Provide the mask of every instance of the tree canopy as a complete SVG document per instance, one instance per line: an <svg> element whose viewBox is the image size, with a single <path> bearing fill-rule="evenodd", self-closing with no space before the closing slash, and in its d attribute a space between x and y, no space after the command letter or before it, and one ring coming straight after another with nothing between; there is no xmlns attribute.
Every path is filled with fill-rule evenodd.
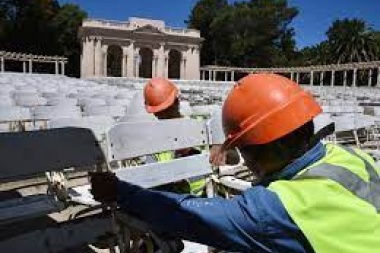
<svg viewBox="0 0 380 253"><path fill-rule="evenodd" d="M255 0L239 2L229 5L225 0L200 0L193 9L187 23L190 28L195 28L200 30L201 34L206 40L203 45L202 50L202 64L238 65L244 67L265 67L277 65L288 65L295 53L294 31L289 25L293 19L297 16L298 12L297 8L293 7L289 7L287 1L283 0Z"/></svg>
<svg viewBox="0 0 380 253"><path fill-rule="evenodd" d="M326 33L327 39L318 44L308 47L307 47L300 51L298 62L303 65L316 64L339 64L353 62L365 62L379 60L380 58L380 33L373 30L364 20L354 18L352 19L335 20L328 29Z"/></svg>
<svg viewBox="0 0 380 253"><path fill-rule="evenodd" d="M245 67L272 67L302 65L343 63L379 60L380 56L380 33L375 31L363 20L354 18L334 21L326 32L327 40L300 50L296 49L295 32L291 25L292 20L297 17L298 12L297 8L289 6L287 0L258 0L242 1L230 4L225 0L199 0L191 12L189 18L186 22L190 28L195 28L200 30L202 37L206 39L202 46L201 57L201 64L206 65L221 65Z"/></svg>
<svg viewBox="0 0 380 253"><path fill-rule="evenodd" d="M80 44L77 33L82 21L87 15L85 11L81 10L78 6L71 4L60 5L57 0L0 0L0 44L2 50L21 52L44 55L62 55L69 58L69 64L67 70L67 74L74 76L79 76L80 71ZM44 71L45 66L39 66L40 70Z"/></svg>

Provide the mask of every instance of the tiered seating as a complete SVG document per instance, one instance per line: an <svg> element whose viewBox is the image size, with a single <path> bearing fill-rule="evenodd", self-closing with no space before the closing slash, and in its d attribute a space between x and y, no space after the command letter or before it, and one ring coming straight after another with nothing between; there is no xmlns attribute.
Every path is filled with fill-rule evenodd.
<svg viewBox="0 0 380 253"><path fill-rule="evenodd" d="M176 160L163 164L147 164L133 168L125 166L124 160L159 152L197 146L221 144L224 138L221 122L220 106L233 84L228 82L190 81L191 80L175 81L181 91L181 101L180 108L183 115L197 117L197 120L183 119L168 121L157 121L153 115L147 113L144 107L142 91L146 79L113 78L94 80L82 80L50 75L28 75L9 73L0 75L0 132L22 132L18 134L14 133L0 134L2 155L9 160L1 166L3 172L0 178L2 190L37 187L46 184L49 188L49 195L45 190L36 195L29 192L23 197L0 203L0 223L11 223L17 220L28 219L65 209L68 204L83 205L96 205L91 197L85 172L97 168L113 168L118 176L128 181L147 187L151 187L198 175L209 175L211 171L206 154ZM328 140L354 145L378 148L380 135L377 124L380 111L379 90L375 88L308 87L321 104L326 112L316 120L316 130L334 121L338 132ZM213 180L223 188L223 195L228 197L249 187L255 179L242 162L235 167L222 167L212 175ZM92 131L91 139L85 129L70 130L62 127L86 128ZM1 243L23 241L25 237L21 236ZM27 161L14 161L14 157L32 157ZM24 132L37 129L50 129L47 131ZM19 148L13 145L15 138L20 144ZM15 147L18 152L11 152ZM83 155L88 151L89 156Z"/></svg>

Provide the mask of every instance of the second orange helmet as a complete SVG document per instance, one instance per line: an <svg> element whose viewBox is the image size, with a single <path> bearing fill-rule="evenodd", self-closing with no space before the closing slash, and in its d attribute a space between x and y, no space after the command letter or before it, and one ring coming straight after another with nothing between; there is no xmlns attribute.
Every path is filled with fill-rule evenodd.
<svg viewBox="0 0 380 253"><path fill-rule="evenodd" d="M177 97L179 92L177 87L170 81L164 78L151 78L146 84L144 88L145 107L148 113L156 113L164 110L171 106L174 102Z"/></svg>

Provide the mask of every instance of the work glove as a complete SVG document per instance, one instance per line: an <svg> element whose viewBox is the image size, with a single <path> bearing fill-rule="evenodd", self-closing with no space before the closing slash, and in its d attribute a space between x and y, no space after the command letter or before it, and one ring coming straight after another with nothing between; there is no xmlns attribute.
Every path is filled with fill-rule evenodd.
<svg viewBox="0 0 380 253"><path fill-rule="evenodd" d="M118 180L115 174L110 172L91 172L89 173L91 185L91 192L95 200L102 203L109 203L116 202L117 198L117 186Z"/></svg>

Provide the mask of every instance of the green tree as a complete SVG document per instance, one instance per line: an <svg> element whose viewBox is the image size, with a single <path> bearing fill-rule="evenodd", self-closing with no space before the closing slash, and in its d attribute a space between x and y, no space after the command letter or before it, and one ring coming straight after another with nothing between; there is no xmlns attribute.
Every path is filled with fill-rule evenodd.
<svg viewBox="0 0 380 253"><path fill-rule="evenodd" d="M376 60L379 60L380 58L380 31L375 31L374 34L375 39L377 47L377 55Z"/></svg>
<svg viewBox="0 0 380 253"><path fill-rule="evenodd" d="M25 52L39 54L55 54L57 46L55 38L55 33L54 28L51 23L52 17L58 12L59 6L57 1L49 0L4 0L4 4L7 15L7 19L11 22L5 44L5 49L12 51Z"/></svg>
<svg viewBox="0 0 380 253"><path fill-rule="evenodd" d="M185 21L190 29L196 29L200 31L202 37L205 39L202 46L201 55L201 64L205 65L214 64L216 60L216 54L213 46L215 43L215 39L212 35L210 28L210 26L213 21L228 5L227 0L199 0L196 4L192 10L187 21Z"/></svg>
<svg viewBox="0 0 380 253"><path fill-rule="evenodd" d="M376 59L378 54L378 46L375 39L374 31L368 26L364 20L358 19L345 19L334 21L332 25L328 30L326 34L328 37L328 41L330 48L331 56L335 63L359 62L366 61L371 61Z"/></svg>
<svg viewBox="0 0 380 253"><path fill-rule="evenodd" d="M87 17L87 14L76 5L72 4L65 4L60 8L59 12L55 16L52 21L55 28L57 40L59 47L59 54L68 57L70 63L67 70L70 75L76 76L80 76L80 62L81 48L80 41L78 35L78 30L81 25L83 20Z"/></svg>
<svg viewBox="0 0 380 253"><path fill-rule="evenodd" d="M283 0L253 0L251 1L237 2L232 5L225 5L216 12L206 14L207 20L203 22L206 16L198 15L196 20L199 25L194 27L199 29L207 29L207 36L202 48L202 57L205 57L203 64L233 65L245 67L266 67L282 65L289 65L295 53L294 30L288 26L298 12L296 8L289 7L287 1ZM200 12L199 7L206 2L209 4L210 0L200 0L192 13L189 24L194 24L195 13ZM206 27L202 28L201 23Z"/></svg>
<svg viewBox="0 0 380 253"><path fill-rule="evenodd" d="M321 65L330 64L333 62L331 58L330 46L328 42L324 41L320 43L319 44L308 47L303 48L299 53L298 65L303 65L307 66L312 65Z"/></svg>
<svg viewBox="0 0 380 253"><path fill-rule="evenodd" d="M77 6L70 4L66 4L61 7L57 0L0 0L0 41L1 49L10 51L21 52L45 55L63 55L69 58L69 62L67 70L67 74L77 76L79 76L79 68L80 46L77 33L82 21L86 17L86 13ZM51 66L46 65L36 66L35 69L42 72L51 71ZM12 65L8 62L7 66Z"/></svg>

